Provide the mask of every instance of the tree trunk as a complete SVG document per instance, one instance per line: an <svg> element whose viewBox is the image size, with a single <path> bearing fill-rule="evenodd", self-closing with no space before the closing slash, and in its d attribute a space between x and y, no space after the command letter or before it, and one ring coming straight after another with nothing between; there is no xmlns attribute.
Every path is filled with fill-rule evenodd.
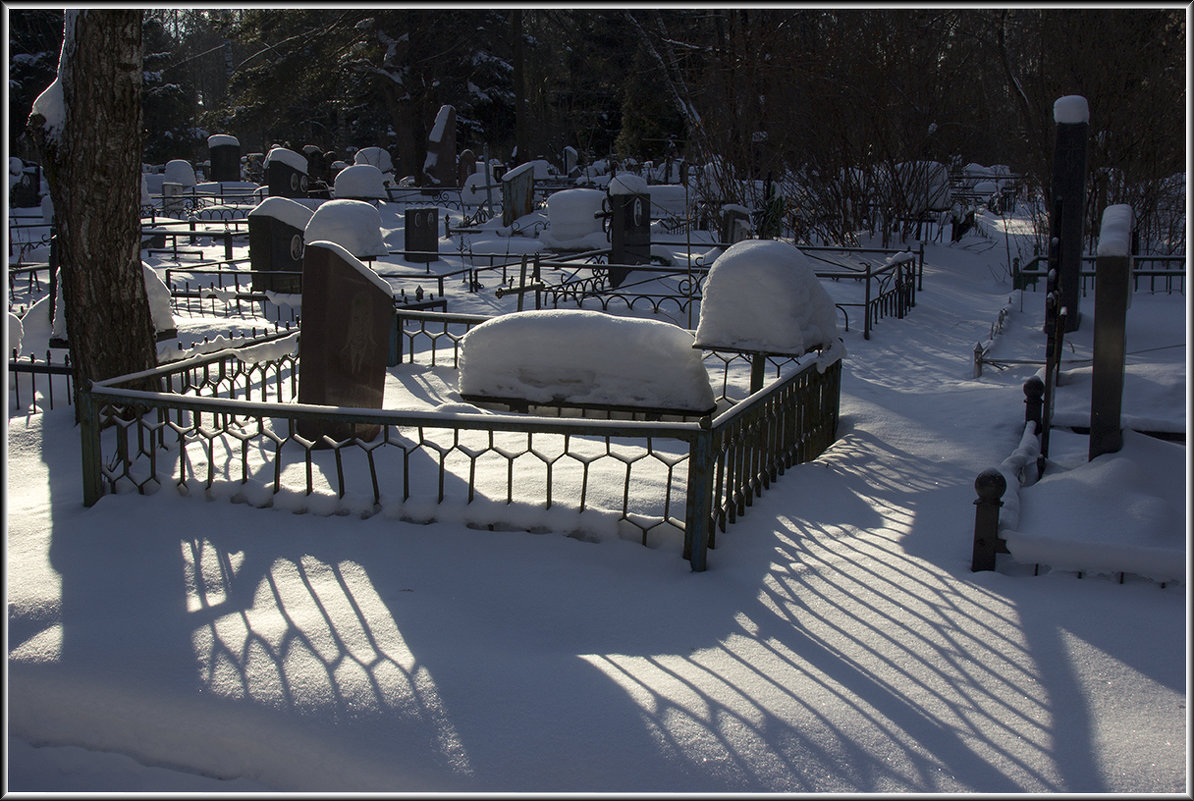
<svg viewBox="0 0 1194 801"><path fill-rule="evenodd" d="M36 102L27 126L40 151L55 211L62 297L76 391L86 388L90 382L156 367L156 346L140 258L140 216L142 45L141 10L66 11L65 38L56 82Z"/></svg>

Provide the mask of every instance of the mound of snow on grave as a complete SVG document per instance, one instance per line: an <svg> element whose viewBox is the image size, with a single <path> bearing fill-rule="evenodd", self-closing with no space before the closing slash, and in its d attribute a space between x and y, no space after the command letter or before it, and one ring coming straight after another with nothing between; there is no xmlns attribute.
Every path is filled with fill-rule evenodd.
<svg viewBox="0 0 1194 801"><path fill-rule="evenodd" d="M608 191L610 195L633 194L649 194L650 190L646 180L642 177L633 173L624 172L611 179L608 185Z"/></svg>
<svg viewBox="0 0 1194 801"><path fill-rule="evenodd" d="M304 230L310 221L313 214L312 210L302 204L291 199L278 196L271 196L261 202L249 212L248 217L268 217L276 219L298 230Z"/></svg>
<svg viewBox="0 0 1194 801"><path fill-rule="evenodd" d="M388 151L380 147L373 146L360 149L354 154L354 165L370 165L376 167L383 175L392 178L394 170L392 159Z"/></svg>
<svg viewBox="0 0 1194 801"><path fill-rule="evenodd" d="M547 203L549 228L539 236L546 247L561 249L578 249L601 248L607 246L608 241L602 230L601 220L597 215L601 214L605 193L595 189L578 188L560 191L548 196Z"/></svg>
<svg viewBox="0 0 1194 801"><path fill-rule="evenodd" d="M716 404L707 374L689 332L670 324L652 320L618 317L589 310L549 310L515 313L488 320L469 331L462 340L459 376L460 395L524 399L537 403L581 403L627 405L706 412Z"/></svg>
<svg viewBox="0 0 1194 801"><path fill-rule="evenodd" d="M715 260L706 279L696 339L700 346L717 349L800 355L814 349L822 350L817 364L822 370L845 354L845 349L838 335L834 303L820 282L809 259L794 246L775 240L747 240L733 244Z"/></svg>
<svg viewBox="0 0 1194 801"><path fill-rule="evenodd" d="M317 241L324 240L339 244L356 258L373 257L383 255L388 251L382 239L380 212L372 204L357 200L340 199L326 202L320 205L311 217L304 230L304 242L308 245Z"/></svg>
<svg viewBox="0 0 1194 801"><path fill-rule="evenodd" d="M1013 559L1024 564L1042 563L1056 570L1079 570L1097 573L1127 572L1161 581L1186 580L1185 512L1175 500L1184 497L1186 448L1127 429L1121 451L1102 455L1073 469L1046 473L1037 483L1020 490L1019 530L1001 531ZM1116 501L1109 505L1105 499L1113 497Z"/></svg>
<svg viewBox="0 0 1194 801"><path fill-rule="evenodd" d="M371 199L384 200L388 197L384 183L384 177L380 169L370 164L356 164L345 168L338 173L334 181L334 193L337 198L354 199Z"/></svg>

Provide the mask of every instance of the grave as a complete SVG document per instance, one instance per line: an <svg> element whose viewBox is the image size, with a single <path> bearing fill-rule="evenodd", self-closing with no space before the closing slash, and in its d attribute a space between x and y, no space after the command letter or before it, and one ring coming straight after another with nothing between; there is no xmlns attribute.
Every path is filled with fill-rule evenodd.
<svg viewBox="0 0 1194 801"><path fill-rule="evenodd" d="M1104 211L1096 257L1095 319L1094 323L1089 458L1093 459L1101 454L1117 452L1124 446L1121 419L1126 353L1126 313L1131 303L1133 258L1131 251L1131 235L1133 224L1133 213L1130 204L1108 206Z"/></svg>
<svg viewBox="0 0 1194 801"><path fill-rule="evenodd" d="M452 186L457 179L456 134L456 116L454 107L450 105L442 105L438 112L432 129L428 137L427 155L423 167L423 171L429 183L434 186Z"/></svg>
<svg viewBox="0 0 1194 801"><path fill-rule="evenodd" d="M381 233L381 218L377 207L364 201L339 199L321 203L309 220L304 231L304 242L308 244L315 241L326 240L338 244L358 259L383 256L388 252Z"/></svg>
<svg viewBox="0 0 1194 801"><path fill-rule="evenodd" d="M651 259L650 246L650 195L645 179L637 175L622 173L611 180L608 187L610 208L610 251L609 284L615 288L620 286L630 271L617 265L649 264Z"/></svg>
<svg viewBox="0 0 1194 801"><path fill-rule="evenodd" d="M404 216L405 238L405 257L407 261L428 263L438 260L439 237L438 232L438 207L406 208Z"/></svg>
<svg viewBox="0 0 1194 801"><path fill-rule="evenodd" d="M504 407L526 413L533 404L566 409L644 413L650 415L705 416L715 409L715 400L707 371L693 345L693 334L675 325L656 320L619 317L601 312L577 309L517 312L490 319L470 329L461 340L459 391L463 401Z"/></svg>
<svg viewBox="0 0 1194 801"><path fill-rule="evenodd" d="M706 280L694 347L723 352L750 354L752 363L751 393L762 388L767 356L794 358L818 351L817 366L822 372L846 353L838 334L834 302L821 284L808 257L791 244L778 240L753 239L733 244L714 261Z"/></svg>
<svg viewBox="0 0 1194 801"><path fill-rule="evenodd" d="M208 137L208 144L210 163L210 180L218 182L232 182L241 180L240 171L240 143L236 137L226 134L215 134Z"/></svg>
<svg viewBox="0 0 1194 801"><path fill-rule="evenodd" d="M296 201L282 197L268 197L247 215L249 238L250 262L253 271L302 273L304 252L304 231L312 216L312 211ZM282 293L297 293L301 291L301 275L265 275L255 274L252 279L253 292L271 291Z"/></svg>
<svg viewBox="0 0 1194 801"><path fill-rule="evenodd" d="M338 171L334 181L334 196L338 199L350 199L376 202L388 199L388 194L384 184L384 177L380 169L370 164L356 164Z"/></svg>
<svg viewBox="0 0 1194 801"><path fill-rule="evenodd" d="M456 186L464 187L468 178L477 172L477 162L475 154L471 149L466 149L459 155L457 166L457 179Z"/></svg>
<svg viewBox="0 0 1194 801"><path fill-rule="evenodd" d="M340 407L381 409L383 404L390 331L394 314L392 291L383 279L341 246L332 241L308 242L303 261L303 295L299 350L299 403ZM298 431L301 436L316 441L325 436L337 442L355 437L368 442L378 435L381 426L354 426L340 421L299 421Z"/></svg>
<svg viewBox="0 0 1194 801"><path fill-rule="evenodd" d="M1054 103L1055 139L1052 179L1052 208L1050 212L1050 241L1057 243L1057 264L1050 266L1056 276L1056 286L1049 290L1057 292L1057 311L1063 308L1067 311L1064 327L1066 333L1078 330L1080 318L1079 301L1087 163L1087 136L1089 110L1086 98L1076 95L1061 97ZM1051 322L1046 320L1047 331Z"/></svg>
<svg viewBox="0 0 1194 801"><path fill-rule="evenodd" d="M534 162L528 162L503 173L500 178L502 190L502 226L511 226L515 220L534 212Z"/></svg>
<svg viewBox="0 0 1194 801"><path fill-rule="evenodd" d="M749 209L738 204L727 204L722 207L721 227L719 233L721 243L732 244L750 239L751 230Z"/></svg>
<svg viewBox="0 0 1194 801"><path fill-rule="evenodd" d="M269 194L273 196L292 198L307 198L308 187L307 162L305 156L283 147L274 147L267 153L264 163L264 171Z"/></svg>

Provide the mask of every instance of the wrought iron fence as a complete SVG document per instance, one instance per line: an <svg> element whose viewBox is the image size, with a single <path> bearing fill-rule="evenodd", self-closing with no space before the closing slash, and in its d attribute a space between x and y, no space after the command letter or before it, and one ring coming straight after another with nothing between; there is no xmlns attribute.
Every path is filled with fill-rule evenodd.
<svg viewBox="0 0 1194 801"><path fill-rule="evenodd" d="M822 372L813 364L776 365L790 373L735 404L722 392L724 411L716 416L662 421L569 418L511 414L335 408L297 403L298 364L294 352L262 353L276 342L194 357L144 373L94 383L80 394L85 504L92 505L106 492L153 492L167 485L262 506L368 515L380 512L424 523L453 509L473 526L535 528L550 512L551 528L580 533L606 527L655 547L678 540L694 570L704 570L716 527L724 532L789 465L815 457L833 441L838 415L840 360ZM400 311L396 335L410 364L418 357L426 370L456 366L462 334L485 317ZM327 436L305 437L299 431L318 424L348 424L355 435L338 441ZM370 428L380 432L368 440L355 434ZM731 359L721 359L719 369L738 369Z"/></svg>

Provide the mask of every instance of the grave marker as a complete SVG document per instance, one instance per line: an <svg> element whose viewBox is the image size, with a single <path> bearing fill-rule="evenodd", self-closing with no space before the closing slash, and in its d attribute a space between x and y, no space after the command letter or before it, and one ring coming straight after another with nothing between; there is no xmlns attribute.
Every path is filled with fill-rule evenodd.
<svg viewBox="0 0 1194 801"><path fill-rule="evenodd" d="M428 137L428 149L423 171L430 183L435 186L450 186L457 180L456 133L456 118L454 106L445 105L440 108L431 132Z"/></svg>
<svg viewBox="0 0 1194 801"><path fill-rule="evenodd" d="M534 187L533 162L528 162L502 174L500 179L502 188L502 225L509 226L516 220L531 213L534 209L533 197Z"/></svg>
<svg viewBox="0 0 1194 801"><path fill-rule="evenodd" d="M1119 451L1123 444L1121 418L1126 352L1126 313L1131 301L1131 277L1133 262L1131 248L1132 210L1129 204L1110 206L1104 210L1096 261L1095 319L1094 323L1090 434L1088 458Z"/></svg>
<svg viewBox="0 0 1194 801"><path fill-rule="evenodd" d="M240 181L240 143L235 137L225 134L214 134L208 138L208 143L210 162L210 180L218 182L231 181Z"/></svg>
<svg viewBox="0 0 1194 801"><path fill-rule="evenodd" d="M299 402L344 407L381 409L382 405L389 348L389 334L394 314L392 291L384 280L341 246L331 242L321 241L308 244L303 261L303 311L299 351ZM380 425L355 425L334 421L299 421L298 430L303 437L314 440L324 435L337 442L355 436L365 442L377 437Z"/></svg>
<svg viewBox="0 0 1194 801"><path fill-rule="evenodd" d="M1055 141L1052 180L1052 211L1050 215L1050 240L1058 241L1058 258L1055 266L1058 296L1058 312L1062 307L1067 311L1065 333L1079 330L1079 296L1087 163L1087 134L1089 111L1086 99L1076 95L1061 97L1054 103Z"/></svg>

